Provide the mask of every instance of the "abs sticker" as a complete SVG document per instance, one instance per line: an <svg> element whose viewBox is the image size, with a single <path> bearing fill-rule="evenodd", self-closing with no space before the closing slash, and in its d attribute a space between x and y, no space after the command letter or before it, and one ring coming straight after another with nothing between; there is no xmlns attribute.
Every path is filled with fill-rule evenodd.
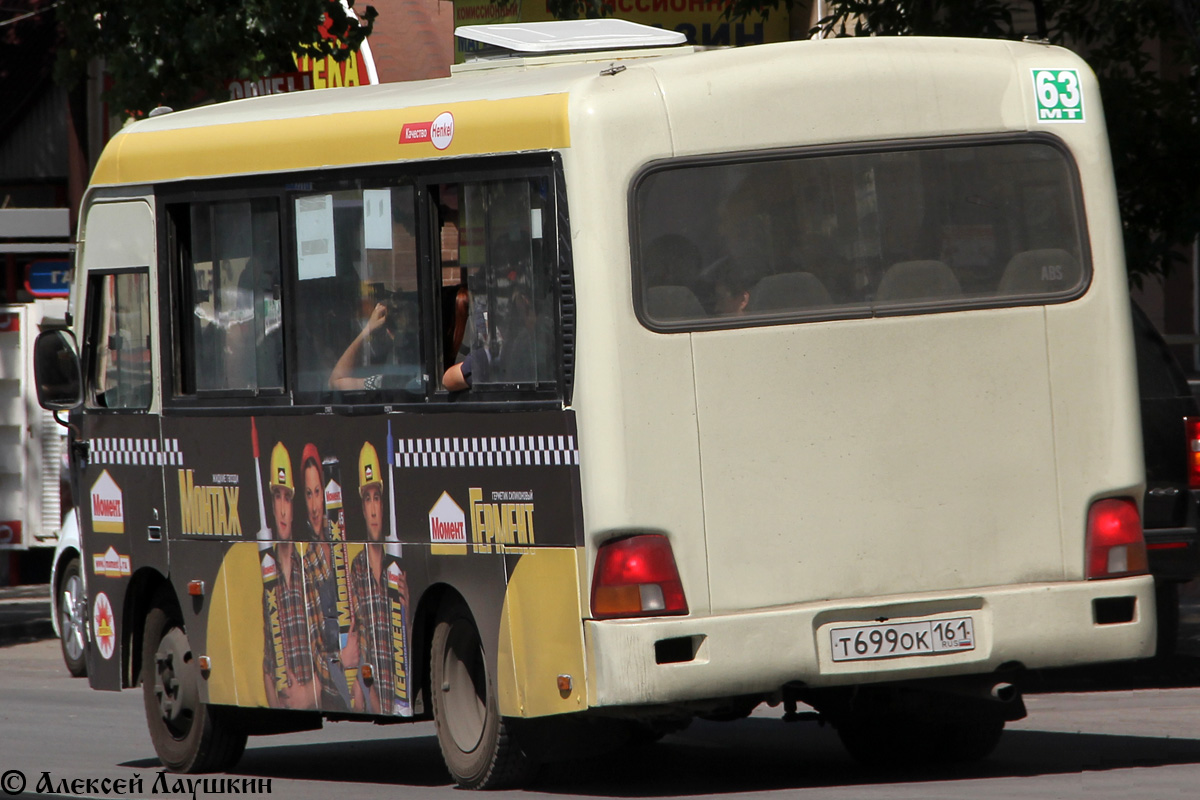
<svg viewBox="0 0 1200 800"><path fill-rule="evenodd" d="M1038 123L1071 122L1080 123L1085 122L1082 92L1078 71L1073 69L1032 69L1035 91Z"/></svg>
<svg viewBox="0 0 1200 800"><path fill-rule="evenodd" d="M106 661L112 657L115 647L115 622L113 610L110 602L105 593L99 592L95 600L93 610L93 625L94 637L101 655Z"/></svg>

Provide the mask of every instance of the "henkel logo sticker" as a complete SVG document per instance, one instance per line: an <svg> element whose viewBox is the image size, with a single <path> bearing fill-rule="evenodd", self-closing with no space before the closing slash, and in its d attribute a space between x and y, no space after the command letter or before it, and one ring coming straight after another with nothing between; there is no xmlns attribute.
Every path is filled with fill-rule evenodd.
<svg viewBox="0 0 1200 800"><path fill-rule="evenodd" d="M466 538L465 513L448 494L444 491L429 513L429 523L431 542L439 544L466 544Z"/></svg>
<svg viewBox="0 0 1200 800"><path fill-rule="evenodd" d="M17 314L0 314L0 332L18 332L20 329L20 316Z"/></svg>
<svg viewBox="0 0 1200 800"><path fill-rule="evenodd" d="M111 658L115 649L115 618L111 604L105 593L101 592L96 597L93 608L93 621L94 639L101 655L106 661Z"/></svg>
<svg viewBox="0 0 1200 800"><path fill-rule="evenodd" d="M407 123L403 125L399 139L399 144L424 143L431 143L437 150L444 150L449 147L452 142L454 134L454 118L450 112L442 112L432 122L416 123Z"/></svg>
<svg viewBox="0 0 1200 800"><path fill-rule="evenodd" d="M387 580L390 589L394 591L399 591L402 573L398 565L393 561L386 570Z"/></svg>
<svg viewBox="0 0 1200 800"><path fill-rule="evenodd" d="M93 485L90 493L93 528L96 532L120 534L124 532L123 499L121 490L105 469Z"/></svg>
<svg viewBox="0 0 1200 800"><path fill-rule="evenodd" d="M1038 123L1072 122L1081 123L1085 121L1081 86L1078 72L1073 69L1032 69L1033 80L1034 78Z"/></svg>
<svg viewBox="0 0 1200 800"><path fill-rule="evenodd" d="M0 523L0 544L7 545L20 543L21 521L6 521Z"/></svg>
<svg viewBox="0 0 1200 800"><path fill-rule="evenodd" d="M130 557L118 554L115 548L111 547L103 554L97 554L93 556L93 563L94 573L98 576L117 578L131 575L131 564Z"/></svg>

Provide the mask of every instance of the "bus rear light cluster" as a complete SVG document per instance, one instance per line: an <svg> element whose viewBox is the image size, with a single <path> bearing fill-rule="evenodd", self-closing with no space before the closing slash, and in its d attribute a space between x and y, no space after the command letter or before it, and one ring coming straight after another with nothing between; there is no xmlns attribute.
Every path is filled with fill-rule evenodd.
<svg viewBox="0 0 1200 800"><path fill-rule="evenodd" d="M669 541L665 536L654 534L641 534L606 542L599 548L593 576L591 602L592 614L597 619L687 614L688 607Z"/></svg>
<svg viewBox="0 0 1200 800"><path fill-rule="evenodd" d="M1087 579L1094 579L1143 574L1148 572L1147 551L1137 504L1131 498L1107 498L1095 502L1089 509L1087 531Z"/></svg>

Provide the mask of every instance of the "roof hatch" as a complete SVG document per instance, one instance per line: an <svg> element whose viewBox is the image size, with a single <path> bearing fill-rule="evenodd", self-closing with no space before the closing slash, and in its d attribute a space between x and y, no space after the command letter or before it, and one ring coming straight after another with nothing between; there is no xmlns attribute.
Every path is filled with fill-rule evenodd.
<svg viewBox="0 0 1200 800"><path fill-rule="evenodd" d="M520 55L547 55L618 50L636 50L680 45L686 42L685 34L618 19L597 19L593 20L570 20L463 26L456 28L455 36L482 45L471 55L476 59L489 59Z"/></svg>

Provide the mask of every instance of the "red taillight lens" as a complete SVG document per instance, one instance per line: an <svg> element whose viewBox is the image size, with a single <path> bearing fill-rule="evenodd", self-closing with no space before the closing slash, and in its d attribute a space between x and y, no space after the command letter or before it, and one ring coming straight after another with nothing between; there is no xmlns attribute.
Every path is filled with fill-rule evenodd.
<svg viewBox="0 0 1200 800"><path fill-rule="evenodd" d="M1186 434L1188 442L1188 466L1189 488L1194 489L1200 489L1200 417L1184 417Z"/></svg>
<svg viewBox="0 0 1200 800"><path fill-rule="evenodd" d="M632 617L687 614L688 609L682 586L669 541L664 535L643 534L607 542L599 547L593 577L591 603L593 617L600 618Z"/></svg>
<svg viewBox="0 0 1200 800"><path fill-rule="evenodd" d="M1087 578L1092 579L1144 574L1148 571L1146 548L1139 513L1135 502L1128 498L1110 498L1096 501L1089 510L1087 536Z"/></svg>

